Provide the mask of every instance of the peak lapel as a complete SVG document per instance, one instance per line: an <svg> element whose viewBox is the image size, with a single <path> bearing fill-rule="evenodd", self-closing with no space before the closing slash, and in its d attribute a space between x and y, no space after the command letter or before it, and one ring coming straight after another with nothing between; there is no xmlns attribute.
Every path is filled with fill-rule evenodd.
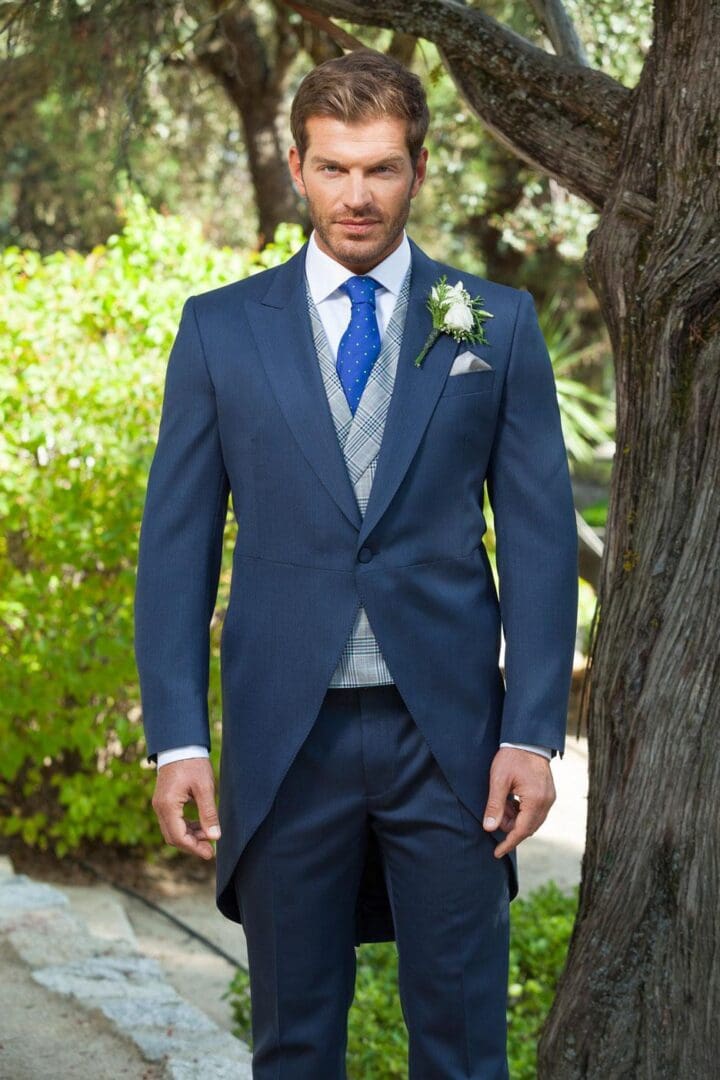
<svg viewBox="0 0 720 1080"><path fill-rule="evenodd" d="M360 528L361 516L334 425L316 353L306 296L304 273L306 244L289 260L277 269L267 293L262 300L248 302L247 311L253 334L272 389L281 410L303 454L341 510L356 528Z"/></svg>
<svg viewBox="0 0 720 1080"><path fill-rule="evenodd" d="M358 539L359 548L385 511L402 480L417 449L438 398L458 345L450 335L441 335L425 357L420 368L413 364L432 328L432 319L426 303L431 289L441 274L441 267L424 253L414 242L410 241L412 254L410 291L403 338L399 354L393 390L389 404L373 482Z"/></svg>

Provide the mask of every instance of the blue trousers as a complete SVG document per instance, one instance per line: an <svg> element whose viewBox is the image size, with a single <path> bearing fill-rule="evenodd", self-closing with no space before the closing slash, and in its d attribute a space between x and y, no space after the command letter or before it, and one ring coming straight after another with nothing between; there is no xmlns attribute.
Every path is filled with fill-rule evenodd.
<svg viewBox="0 0 720 1080"><path fill-rule="evenodd" d="M509 892L506 861L494 858L494 842L449 786L394 684L353 688L329 688L317 718L278 789L274 803L239 858L234 881L247 941L252 1016L253 1076L257 1080L343 1080L346 1076L347 1020L355 985L354 911L369 829L377 834L396 935L400 1003L408 1034L408 1076L412 1080L507 1080L506 1026L509 938Z"/></svg>

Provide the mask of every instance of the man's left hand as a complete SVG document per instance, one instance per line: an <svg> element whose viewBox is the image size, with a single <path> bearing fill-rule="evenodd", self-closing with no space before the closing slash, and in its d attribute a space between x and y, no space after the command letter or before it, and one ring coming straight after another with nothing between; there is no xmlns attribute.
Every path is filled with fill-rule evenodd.
<svg viewBox="0 0 720 1080"><path fill-rule="evenodd" d="M491 766L489 794L483 822L486 831L491 832L499 828L509 835L497 845L494 854L498 859L506 854L538 829L545 819L556 798L556 793L550 763L546 758L531 751L507 747L497 750Z"/></svg>

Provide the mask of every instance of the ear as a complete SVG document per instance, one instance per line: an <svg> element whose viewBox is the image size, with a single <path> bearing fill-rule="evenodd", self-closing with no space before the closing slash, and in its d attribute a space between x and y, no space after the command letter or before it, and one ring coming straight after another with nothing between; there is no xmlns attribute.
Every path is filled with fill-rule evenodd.
<svg viewBox="0 0 720 1080"><path fill-rule="evenodd" d="M307 194L302 175L302 164L298 148L293 144L288 151L288 164L293 184L301 197L306 198Z"/></svg>
<svg viewBox="0 0 720 1080"><path fill-rule="evenodd" d="M427 147L422 147L419 154L415 168L415 172L413 182L410 193L410 197L414 198L426 179L428 152Z"/></svg>

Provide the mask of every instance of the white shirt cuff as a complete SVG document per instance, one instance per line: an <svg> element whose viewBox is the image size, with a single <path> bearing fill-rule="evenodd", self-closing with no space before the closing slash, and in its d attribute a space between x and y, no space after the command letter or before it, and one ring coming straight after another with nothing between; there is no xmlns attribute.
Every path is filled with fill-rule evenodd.
<svg viewBox="0 0 720 1080"><path fill-rule="evenodd" d="M530 744L524 744L509 742L501 742L500 747L509 747L522 749L539 754L545 757L549 760L552 758L552 753L551 748Z"/></svg>
<svg viewBox="0 0 720 1080"><path fill-rule="evenodd" d="M188 745L164 751L158 751L157 756L157 764L158 768L165 764L179 760L190 758L194 758L209 757L209 750L203 745Z"/></svg>

